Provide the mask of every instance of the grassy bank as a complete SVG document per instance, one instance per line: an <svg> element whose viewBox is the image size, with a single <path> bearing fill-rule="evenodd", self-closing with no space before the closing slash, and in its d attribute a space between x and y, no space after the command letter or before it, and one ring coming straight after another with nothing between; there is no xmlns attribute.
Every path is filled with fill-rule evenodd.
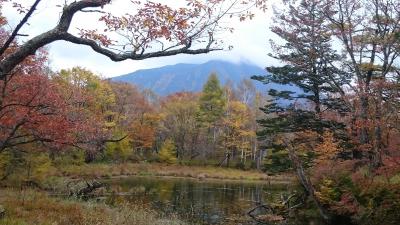
<svg viewBox="0 0 400 225"><path fill-rule="evenodd" d="M0 191L0 208L5 208L5 216L0 219L0 225L29 225L33 224L50 225L85 225L89 224L104 225L118 224L163 225L178 225L185 223L173 216L162 215L152 210L146 204L138 203L133 204L118 198L118 204L114 204L105 199L99 202L91 201L85 202L72 197L60 197L50 196L49 192L22 188L24 183L14 181L20 177L10 176L8 181ZM55 193L68 193L68 182L74 180L100 178L108 178L124 176L155 176L178 177L205 180L210 179L255 182L287 183L292 181L293 177L289 175L269 176L258 171L245 171L227 168L190 166L142 163L126 163L120 164L92 163L94 164L70 165L52 165L42 174L42 178L37 180L40 188Z"/></svg>
<svg viewBox="0 0 400 225"><path fill-rule="evenodd" d="M104 164L98 163L96 164L72 165L59 167L58 170L59 176L66 176L76 178L84 177L95 178L105 177L128 176L136 175L145 176L162 176L181 177L201 179L237 180L250 181L262 181L278 183L287 183L293 181L293 176L289 175L283 175L269 176L257 170L245 171L236 169L216 167L185 166L179 165L170 165L154 163L142 163Z"/></svg>
<svg viewBox="0 0 400 225"><path fill-rule="evenodd" d="M0 225L63 225L85 225L89 224L104 225L141 224L142 225L182 225L186 223L170 216L167 218L151 210L145 204L137 205L127 204L122 204L116 207L111 207L102 203L76 201L53 197L48 196L46 193L32 190L26 190L0 189L0 203L5 210L5 214L4 218L0 219Z"/></svg>

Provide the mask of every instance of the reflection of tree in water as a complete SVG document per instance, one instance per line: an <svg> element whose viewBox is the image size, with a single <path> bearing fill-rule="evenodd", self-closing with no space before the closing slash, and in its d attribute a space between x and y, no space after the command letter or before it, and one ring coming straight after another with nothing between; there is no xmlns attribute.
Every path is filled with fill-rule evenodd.
<svg viewBox="0 0 400 225"><path fill-rule="evenodd" d="M126 196L127 200L134 202L140 201L145 204L149 203L154 209L167 215L175 214L184 219L193 222L199 222L205 224L235 224L239 221L243 224L247 224L243 221L250 219L246 215L247 211L258 203L261 203L271 197L265 193L276 193L282 190L281 186L275 190L262 183L253 183L249 184L229 182L201 182L196 180L155 178L136 177L122 180L113 184L121 187L119 188L131 194Z"/></svg>

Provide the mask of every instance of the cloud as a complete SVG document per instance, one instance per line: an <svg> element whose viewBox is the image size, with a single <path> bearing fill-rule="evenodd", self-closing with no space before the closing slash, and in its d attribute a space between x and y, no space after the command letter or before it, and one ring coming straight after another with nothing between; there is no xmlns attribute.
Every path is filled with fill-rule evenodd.
<svg viewBox="0 0 400 225"><path fill-rule="evenodd" d="M225 23L235 29L234 33L225 33L220 36L226 45L232 45L234 48L230 51L220 51L202 55L181 55L149 59L138 61L113 62L109 59L92 51L89 47L76 45L63 41L59 41L50 45L49 50L51 60L50 64L53 69L58 70L62 68L67 68L75 66L81 66L89 69L101 74L105 77L110 77L128 73L140 69L144 69L179 63L200 63L215 59L220 59L233 62L248 61L253 63L262 67L276 63L270 59L267 55L270 49L268 41L273 35L269 28L271 21L272 9L265 13L258 12L253 20L249 20L244 22L240 22L236 19L227 20ZM41 3L34 17L29 21L30 25L25 27L22 31L30 34L30 38L52 28L57 23L60 13L60 8L56 4L63 4L64 1L47 0ZM71 30L77 27L98 27L95 15L88 13L79 13L74 19ZM115 0L109 9L115 12L122 13L121 9L125 9L129 1L125 0ZM11 25L15 26L22 16L14 13L6 8L4 10L6 16L10 19ZM33 0L27 0L26 3L29 6ZM270 0L271 4L278 1Z"/></svg>

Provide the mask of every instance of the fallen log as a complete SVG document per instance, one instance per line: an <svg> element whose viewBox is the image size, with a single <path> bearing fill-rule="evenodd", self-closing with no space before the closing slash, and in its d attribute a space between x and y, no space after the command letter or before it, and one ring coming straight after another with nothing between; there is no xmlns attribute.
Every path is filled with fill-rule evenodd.
<svg viewBox="0 0 400 225"><path fill-rule="evenodd" d="M0 219L3 219L5 216L6 212L5 208L1 205L0 206Z"/></svg>
<svg viewBox="0 0 400 225"><path fill-rule="evenodd" d="M98 189L106 186L105 184L95 180L93 181L81 181L77 182L74 186L70 188L69 186L71 185L70 182L67 186L69 189L69 196L71 197L73 196L80 199L85 199L89 197L92 193Z"/></svg>
<svg viewBox="0 0 400 225"><path fill-rule="evenodd" d="M266 224L282 224L290 217L292 212L302 205L303 205L303 201L301 195L294 193L285 198L282 194L281 196L281 200L279 203L269 204L262 204L258 203L258 205L248 211L247 214L255 221L259 223ZM267 212L261 215L257 215L253 212L261 208L262 208Z"/></svg>

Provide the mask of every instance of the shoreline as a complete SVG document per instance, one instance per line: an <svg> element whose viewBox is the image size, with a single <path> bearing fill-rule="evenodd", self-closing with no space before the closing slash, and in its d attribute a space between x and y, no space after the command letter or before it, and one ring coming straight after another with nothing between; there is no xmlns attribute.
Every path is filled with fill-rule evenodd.
<svg viewBox="0 0 400 225"><path fill-rule="evenodd" d="M132 177L143 178L148 178L153 179L157 178L166 179L181 179L192 180L200 183L201 182L217 182L238 183L264 183L270 185L290 185L294 181L294 177L291 178L286 180L269 179L255 180L240 179L222 178L223 179L209 177L211 178L203 178L201 179L193 177L177 176L163 175L165 176L159 175L144 175L133 174L129 175L119 175L110 177L104 176L105 177L100 177L100 179L110 180L119 179L128 179Z"/></svg>
<svg viewBox="0 0 400 225"><path fill-rule="evenodd" d="M229 168L206 166L166 165L168 164L152 163L123 163L119 164L97 163L95 164L60 166L57 171L53 176L76 178L114 179L128 178L132 176L139 177L181 178L202 181L216 181L239 182L266 182L272 184L289 184L295 181L295 176L289 173L274 175L271 176L259 171L253 170L249 170L245 171L237 169Z"/></svg>

